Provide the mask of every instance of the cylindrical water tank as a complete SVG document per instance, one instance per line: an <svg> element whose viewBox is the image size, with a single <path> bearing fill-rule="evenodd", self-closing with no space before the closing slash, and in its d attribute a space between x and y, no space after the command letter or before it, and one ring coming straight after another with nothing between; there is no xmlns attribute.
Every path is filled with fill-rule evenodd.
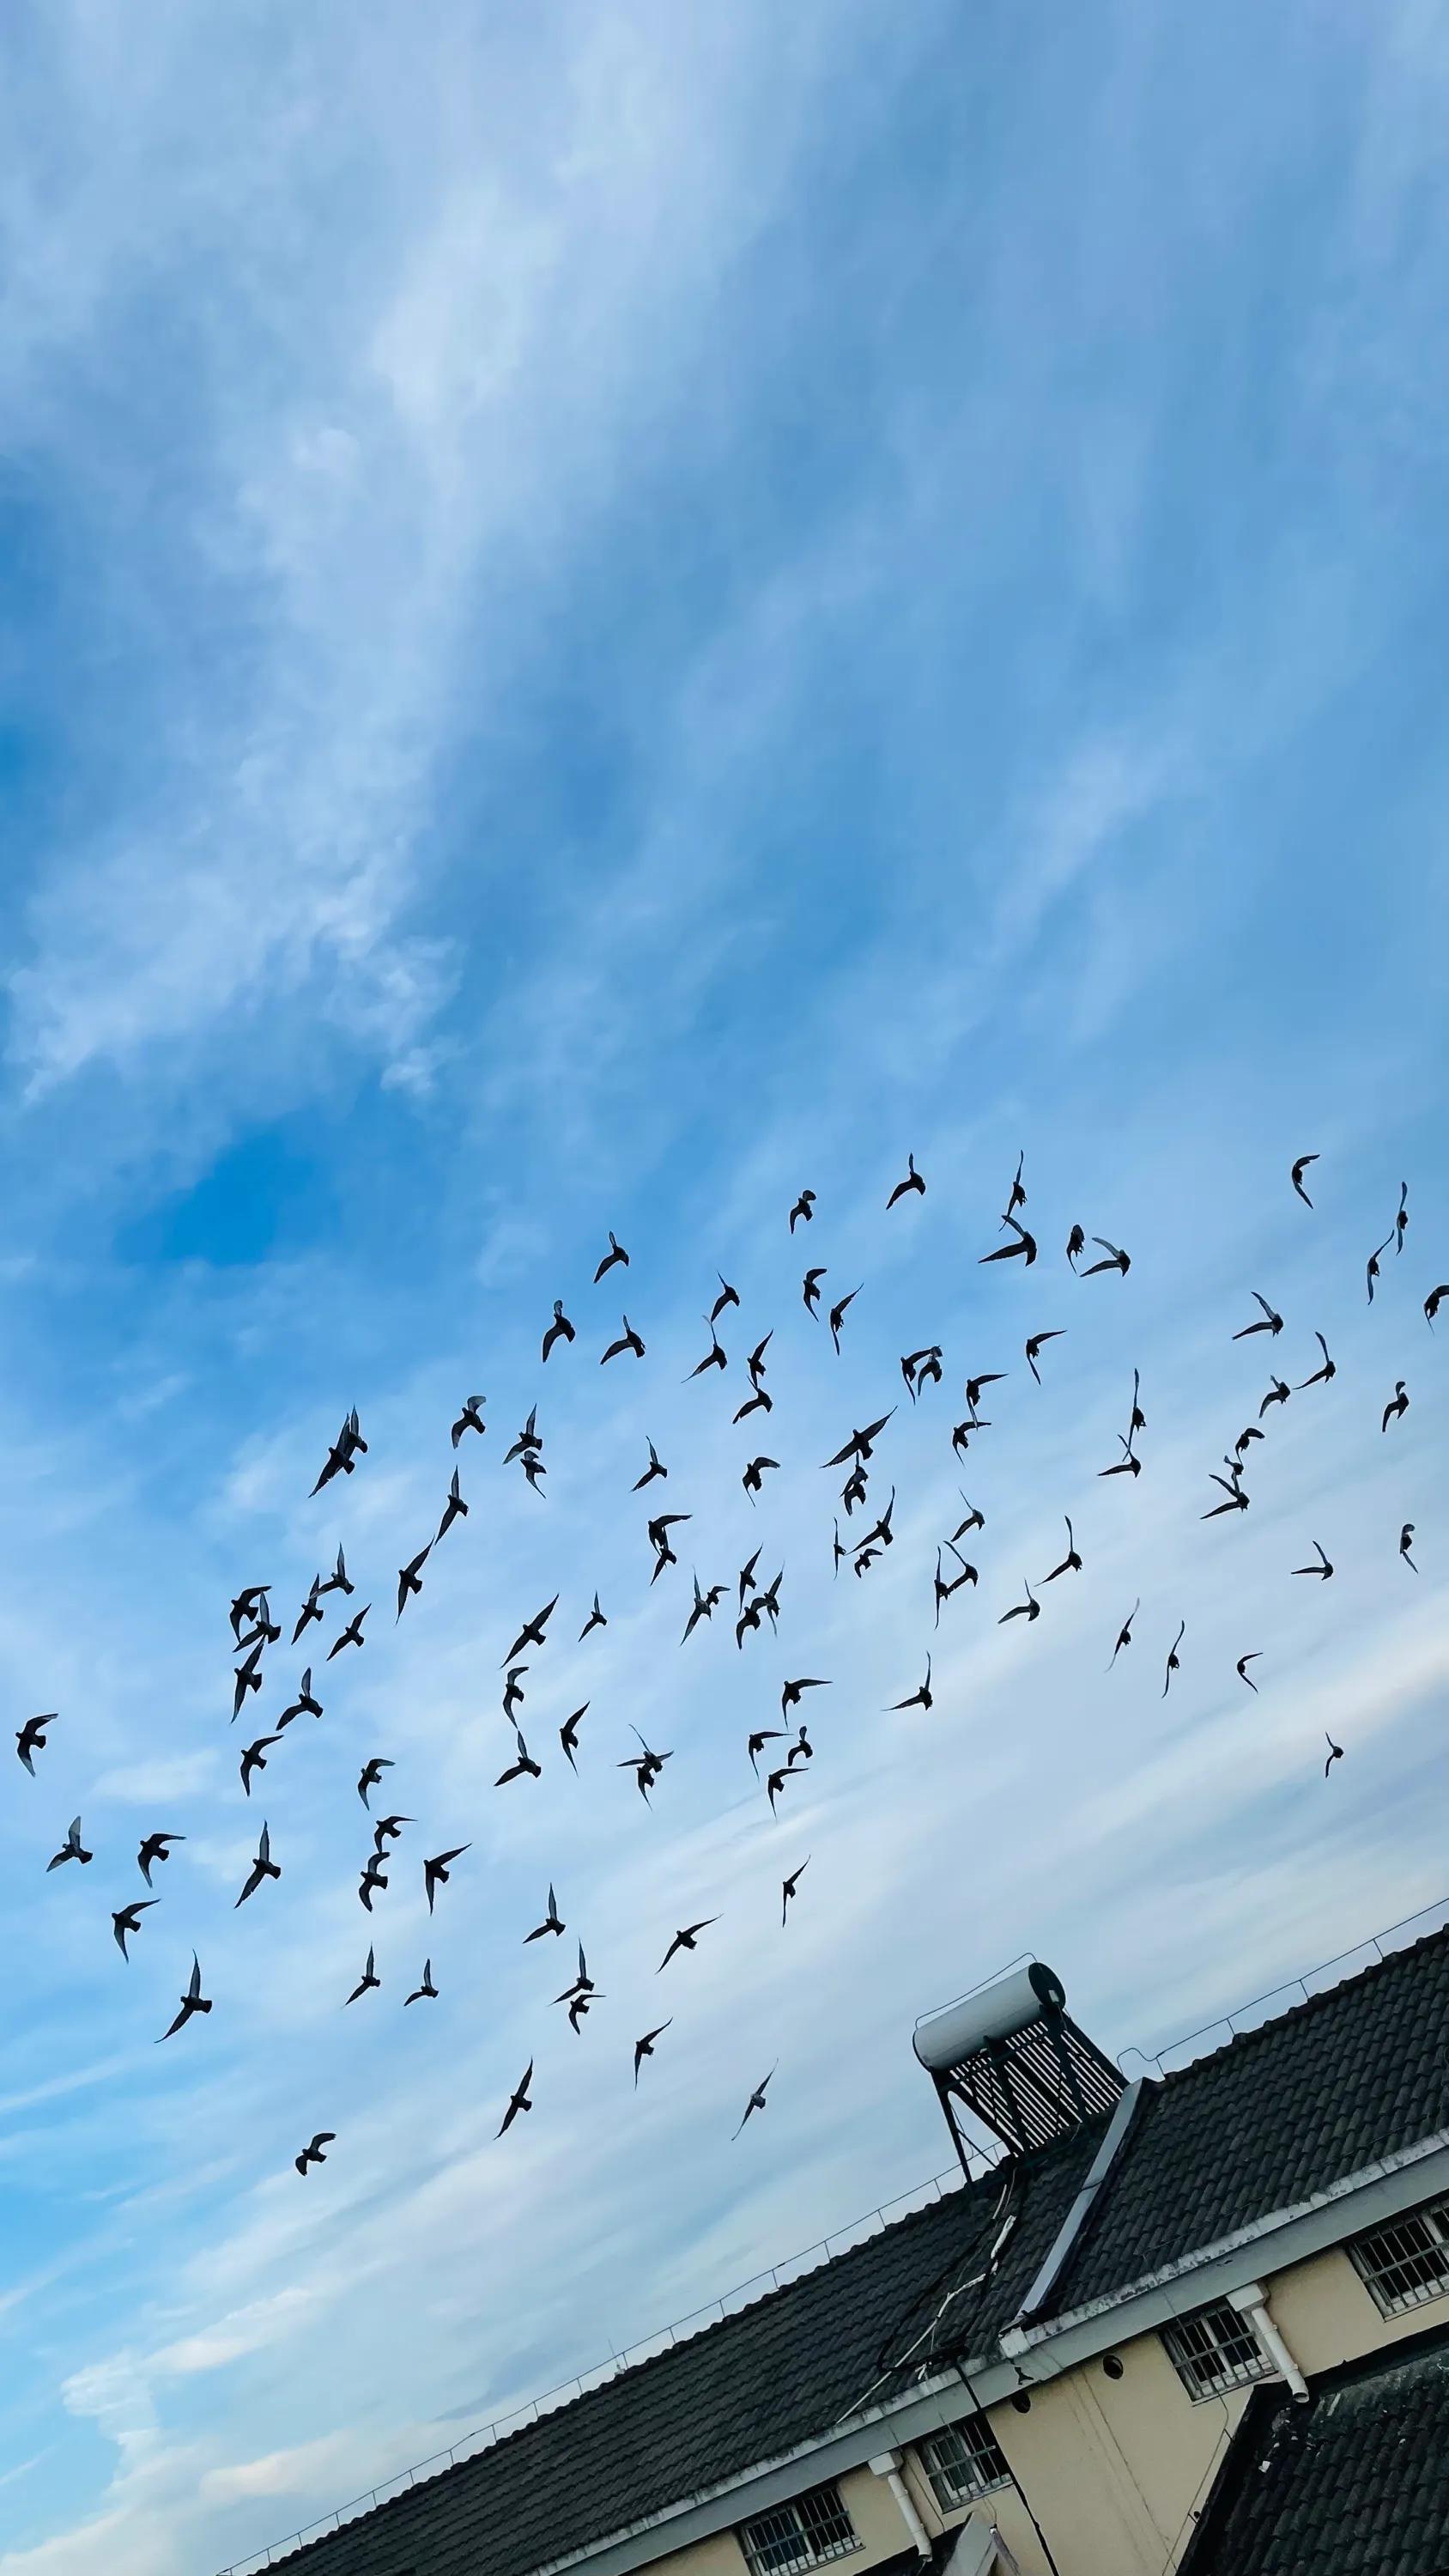
<svg viewBox="0 0 1449 2576"><path fill-rule="evenodd" d="M1064 2009L1066 1991L1054 1971L1041 1962L1031 1962L963 2000L925 2018L913 2033L913 2049L924 2068L940 2073L961 2062L986 2043L1012 2036L1049 2009Z"/></svg>

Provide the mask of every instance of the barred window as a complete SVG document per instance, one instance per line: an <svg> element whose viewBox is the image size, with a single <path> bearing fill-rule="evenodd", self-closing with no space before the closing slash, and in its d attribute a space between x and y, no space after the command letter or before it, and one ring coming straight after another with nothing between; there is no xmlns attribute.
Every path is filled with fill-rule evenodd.
<svg viewBox="0 0 1449 2576"><path fill-rule="evenodd" d="M1010 2472L986 2417L978 2415L967 2419L921 2441L919 2452L938 2506L946 2510L961 2506L1008 2482Z"/></svg>
<svg viewBox="0 0 1449 2576"><path fill-rule="evenodd" d="M1261 2348L1249 2319L1224 2300L1177 2321L1163 2329L1163 2342L1183 2384L1195 2401L1212 2397L1272 2373L1272 2364Z"/></svg>
<svg viewBox="0 0 1449 2576"><path fill-rule="evenodd" d="M1449 2204L1442 2203L1416 2211L1353 2240L1348 2247L1351 2257L1383 2316L1397 2315L1449 2292Z"/></svg>
<svg viewBox="0 0 1449 2576"><path fill-rule="evenodd" d="M809 2569L853 2552L861 2545L835 2483L818 2487L740 2526L739 2536L752 2576L793 2576L793 2571Z"/></svg>

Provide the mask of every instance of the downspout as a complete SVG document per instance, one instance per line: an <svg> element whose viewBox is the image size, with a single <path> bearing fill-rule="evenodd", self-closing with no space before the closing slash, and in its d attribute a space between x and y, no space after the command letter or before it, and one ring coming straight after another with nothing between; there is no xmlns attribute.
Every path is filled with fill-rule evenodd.
<svg viewBox="0 0 1449 2576"><path fill-rule="evenodd" d="M911 2536L914 2547L923 2561L930 2558L933 2544L901 2472L901 2453L892 2450L870 2460L868 2466L875 2475L884 2479L894 2497Z"/></svg>
<svg viewBox="0 0 1449 2576"><path fill-rule="evenodd" d="M1251 2282L1229 2293L1229 2304L1248 2319L1262 2347L1289 2388L1295 2401L1306 2402L1310 2394L1306 2381L1268 2307L1266 2287L1260 2282Z"/></svg>

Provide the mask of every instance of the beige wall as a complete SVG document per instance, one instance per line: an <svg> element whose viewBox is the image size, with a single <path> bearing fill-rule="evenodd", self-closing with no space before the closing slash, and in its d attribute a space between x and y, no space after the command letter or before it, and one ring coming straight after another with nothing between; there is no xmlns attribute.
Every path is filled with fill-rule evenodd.
<svg viewBox="0 0 1449 2576"><path fill-rule="evenodd" d="M1108 2378L1099 2359L1032 2390L1029 2413L1003 2403L988 2410L992 2429L1054 2551L1061 2576L1166 2576L1181 2554L1250 2392L1194 2403L1181 2384L1156 2333L1121 2344L1122 2378ZM1434 2301L1398 2319L1383 2320L1346 2253L1336 2249L1266 2280L1271 2312L1301 2369L1310 2376L1444 2321L1449 2301ZM1024 2576L1051 2576L1022 2497L1009 2486L966 2510L941 2513L918 2458L903 2454L906 2483L929 2533L957 2527L971 2514L997 2524ZM841 2564L842 2576L854 2576L910 2546L911 2536L886 2480L863 2468L846 2473L838 2482L863 2548ZM733 2531L654 2562L664 2576L746 2576L745 2560Z"/></svg>

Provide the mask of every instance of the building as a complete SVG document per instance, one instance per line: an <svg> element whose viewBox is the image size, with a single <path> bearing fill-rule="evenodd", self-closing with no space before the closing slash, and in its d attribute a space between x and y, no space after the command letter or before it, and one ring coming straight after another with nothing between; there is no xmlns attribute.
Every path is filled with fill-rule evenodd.
<svg viewBox="0 0 1449 2576"><path fill-rule="evenodd" d="M1187 2576L1433 2576L1449 2569L1449 1928L1165 2077L1129 2085L1067 2017L1061 1986L1039 1966L921 2027L915 2043L958 2139L984 2123L1005 2152L926 2208L271 2564L309 2576L791 2576L845 2558L868 2576Z"/></svg>

